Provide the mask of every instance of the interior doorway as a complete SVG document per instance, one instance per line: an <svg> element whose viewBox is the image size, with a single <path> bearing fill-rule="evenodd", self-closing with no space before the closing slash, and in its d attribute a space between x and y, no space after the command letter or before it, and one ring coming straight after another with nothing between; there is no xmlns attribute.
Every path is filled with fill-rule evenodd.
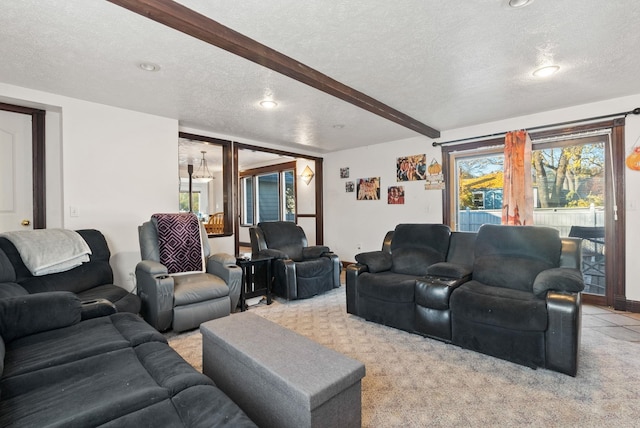
<svg viewBox="0 0 640 428"><path fill-rule="evenodd" d="M0 231L26 228L41 229L46 227L45 145L45 111L37 109L9 104L0 103L0 122L0 131L3 135L1 146L3 163L2 182L3 201L0 207L3 219L0 225Z"/></svg>

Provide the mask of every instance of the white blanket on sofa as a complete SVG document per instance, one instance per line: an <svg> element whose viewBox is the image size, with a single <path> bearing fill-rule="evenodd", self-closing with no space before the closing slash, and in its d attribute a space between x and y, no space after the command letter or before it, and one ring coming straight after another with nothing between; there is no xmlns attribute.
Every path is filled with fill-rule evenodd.
<svg viewBox="0 0 640 428"><path fill-rule="evenodd" d="M38 230L16 231L2 233L2 235L12 242L18 251L25 265L35 277L48 274L67 271L88 261L91 251L85 240L75 231L63 229L42 229Z"/></svg>

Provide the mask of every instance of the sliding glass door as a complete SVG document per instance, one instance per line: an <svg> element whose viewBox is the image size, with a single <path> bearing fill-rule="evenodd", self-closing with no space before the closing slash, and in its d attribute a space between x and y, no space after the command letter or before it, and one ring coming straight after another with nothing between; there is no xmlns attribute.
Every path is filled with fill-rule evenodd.
<svg viewBox="0 0 640 428"><path fill-rule="evenodd" d="M561 236L569 236L582 239L583 256L582 269L586 287L585 292L602 296L606 294L607 275L605 267L606 203L611 197L607 191L608 152L610 145L610 133L607 129L598 135L570 136L533 140L532 165L534 224L558 229ZM449 183L456 183L450 187L452 226L456 231L477 231L482 224L500 224L502 207L503 169L503 146L494 146L450 152L449 164L451 169Z"/></svg>

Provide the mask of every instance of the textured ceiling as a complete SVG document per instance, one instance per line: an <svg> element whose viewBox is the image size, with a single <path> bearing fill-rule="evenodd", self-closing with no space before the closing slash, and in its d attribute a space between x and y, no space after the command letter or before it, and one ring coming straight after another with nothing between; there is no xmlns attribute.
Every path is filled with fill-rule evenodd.
<svg viewBox="0 0 640 428"><path fill-rule="evenodd" d="M635 0L535 0L529 7L510 9L504 0L354 0L343 2L284 0L181 0L184 5L297 60L440 131L527 114L639 93L640 4ZM21 86L178 119L181 124L247 140L253 140L321 153L418 136L414 132L265 68L102 0L0 0L0 82ZM560 72L545 81L530 75L534 68L551 63L561 66ZM264 111L257 103L268 96L279 103L277 110ZM160 72L145 72L136 66L142 61L160 64Z"/></svg>

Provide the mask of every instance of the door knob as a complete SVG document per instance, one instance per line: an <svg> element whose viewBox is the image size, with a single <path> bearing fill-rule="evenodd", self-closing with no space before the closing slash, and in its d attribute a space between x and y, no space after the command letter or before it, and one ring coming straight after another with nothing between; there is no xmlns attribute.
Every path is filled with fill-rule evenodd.
<svg viewBox="0 0 640 428"><path fill-rule="evenodd" d="M30 224L30 220L26 219L24 219L23 221L22 219L21 225L24 226L29 226Z"/></svg>

